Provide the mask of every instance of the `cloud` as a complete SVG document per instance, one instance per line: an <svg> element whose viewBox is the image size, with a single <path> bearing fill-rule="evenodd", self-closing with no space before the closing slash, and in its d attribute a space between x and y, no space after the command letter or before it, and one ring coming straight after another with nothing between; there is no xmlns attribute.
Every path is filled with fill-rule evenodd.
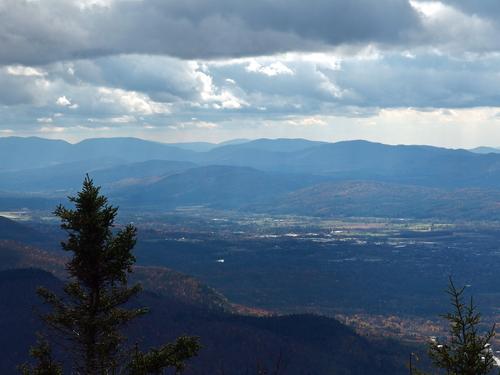
<svg viewBox="0 0 500 375"><path fill-rule="evenodd" d="M397 43L404 39L406 34L419 26L419 19L413 8L404 0L382 0L375 2L371 0L315 0L314 4L300 0L279 1L259 0L244 2L229 0L213 0L201 2L194 0L79 1L63 0L30 1L26 0L0 0L0 64L12 64L35 65L54 61L132 53L169 55L188 59L262 55L289 51L316 50L322 46L336 46L348 43Z"/></svg>
<svg viewBox="0 0 500 375"><path fill-rule="evenodd" d="M91 123L105 123L118 124L122 124L135 123L138 119L134 116L128 115L124 115L122 116L109 117L93 118L88 118L87 121Z"/></svg>
<svg viewBox="0 0 500 375"><path fill-rule="evenodd" d="M18 134L57 134L77 138L98 130L108 135L149 134L168 136L172 133L226 138L244 136L259 130L268 135L290 135L284 130L287 125L296 135L311 136L328 129L330 117L351 123L376 124L393 122L394 112L416 123L423 117L416 113L437 113L440 124L457 117L449 114L460 109L474 120L490 124L495 118L475 116L474 108L495 108L499 105L500 65L500 4L492 0L475 2L463 0L424 1L418 0L313 0L258 0L252 1L200 0L0 0L0 128L3 136L9 129Z"/></svg>
<svg viewBox="0 0 500 375"><path fill-rule="evenodd" d="M53 126L44 126L39 129L39 131L42 133L61 133L66 131L67 129L63 127Z"/></svg>
<svg viewBox="0 0 500 375"><path fill-rule="evenodd" d="M119 105L125 112L142 114L146 115L159 114L164 114L170 112L168 105L151 100L147 95L133 91L127 91L122 89L118 89L105 87L100 87L98 90L98 100L104 104L112 104Z"/></svg>
<svg viewBox="0 0 500 375"><path fill-rule="evenodd" d="M461 0L444 0L443 3L461 10L462 12L470 14L475 14L486 18L497 19L500 14L500 3L496 0L483 0L479 1Z"/></svg>
<svg viewBox="0 0 500 375"><path fill-rule="evenodd" d="M413 35L414 44L422 46L436 48L444 52L456 54L491 52L499 50L500 44L497 35L500 30L498 22L483 16L479 16L476 12L468 13L450 4L438 1L424 1L410 0L410 4L418 13L420 17L422 25L422 29L417 33Z"/></svg>
<svg viewBox="0 0 500 375"><path fill-rule="evenodd" d="M60 96L56 101L57 106L68 107L72 105L71 101L65 96Z"/></svg>
<svg viewBox="0 0 500 375"><path fill-rule="evenodd" d="M0 67L0 104L11 105L15 105L23 103L27 103L35 105L41 104L43 100L40 96L40 93L45 92L48 88L48 81L41 70L29 67L15 66L8 66L4 67Z"/></svg>
<svg viewBox="0 0 500 375"><path fill-rule="evenodd" d="M50 117L40 117L42 118L37 118L37 122L40 123L52 123L53 121L54 120Z"/></svg>
<svg viewBox="0 0 500 375"><path fill-rule="evenodd" d="M283 75L292 75L295 73L291 69L280 61L273 62L266 66L261 65L253 58L246 68L247 71L256 73L260 73L271 77L273 76L285 74Z"/></svg>
<svg viewBox="0 0 500 375"><path fill-rule="evenodd" d="M200 121L196 119L192 119L194 120L190 121L174 124L176 125L169 125L168 128L174 130L196 129L204 129L208 130L215 129L219 128L219 125L215 123L211 122L204 121Z"/></svg>
<svg viewBox="0 0 500 375"><path fill-rule="evenodd" d="M455 108L497 105L500 100L498 92L500 57L493 54L475 58L468 57L458 58L436 53L396 53L381 52L372 48L358 55L345 57L334 54L288 54L263 57L210 61L186 61L158 56L146 56L136 55L54 63L43 67L43 76L10 75L6 69L0 69L0 83L7 89L0 91L0 105L7 105L8 109L0 112L0 121L4 120L7 113L13 113L14 105L34 122L39 118L54 118L56 114L65 114L64 122L85 121L89 118L106 122L112 117L117 124L133 117L139 122L147 121L157 127L166 126L165 118L176 120L195 117L218 121L223 117L309 115L334 113L360 117L379 108L413 107L418 108Z"/></svg>
<svg viewBox="0 0 500 375"><path fill-rule="evenodd" d="M39 69L27 66L15 65L11 66L7 66L5 70L9 74L15 76L36 77L42 77L47 74L40 69Z"/></svg>
<svg viewBox="0 0 500 375"><path fill-rule="evenodd" d="M15 65L34 66L62 60L92 59L105 56L117 56L129 54L160 55L185 59L214 59L270 55L288 52L317 52L330 51L335 48L344 53L355 53L369 44L389 50L406 50L416 48L433 48L449 50L455 53L498 51L500 47L498 39L500 7L495 0L474 1L460 0L427 1L415 0L315 0L311 3L303 0L274 1L194 0L137 0L131 1L93 0L0 0L0 65ZM276 70L271 67L269 71L271 76Z"/></svg>
<svg viewBox="0 0 500 375"><path fill-rule="evenodd" d="M306 127L315 126L323 126L327 125L327 121L318 116L313 116L309 117L305 116L307 117L294 117L284 120L286 123L292 126Z"/></svg>
<svg viewBox="0 0 500 375"><path fill-rule="evenodd" d="M115 0L76 0L76 5L80 7L83 10L90 8L101 7L108 8L112 5Z"/></svg>

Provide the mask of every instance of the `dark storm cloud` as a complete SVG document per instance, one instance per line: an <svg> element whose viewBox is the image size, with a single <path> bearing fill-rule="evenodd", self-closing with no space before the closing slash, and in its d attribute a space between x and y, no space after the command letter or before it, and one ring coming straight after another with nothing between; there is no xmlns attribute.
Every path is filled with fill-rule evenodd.
<svg viewBox="0 0 500 375"><path fill-rule="evenodd" d="M196 0L173 1L166 8L163 1L153 0L146 5L156 10L163 9L166 15L188 19L194 24L200 24L207 18L220 16L239 19L251 30L260 31L265 30L292 33L307 39L311 38L329 43L334 45L349 42L384 41L391 42L397 40L410 28L418 24L418 20L412 8L406 0L385 0L381 1L365 0L315 0L311 1L295 0L269 0L247 1L221 0L200 2Z"/></svg>
<svg viewBox="0 0 500 375"><path fill-rule="evenodd" d="M163 54L184 58L216 58L271 54L288 51L314 50L347 43L400 43L410 33L419 27L419 20L415 11L406 0L315 0L311 1L293 0L258 0L250 1L216 0L207 1L183 0L113 1L106 7L97 6L83 7L78 1L58 0L33 1L21 0L0 0L0 64L10 64L19 63L27 65L40 64L65 59L88 58L113 54L130 53Z"/></svg>

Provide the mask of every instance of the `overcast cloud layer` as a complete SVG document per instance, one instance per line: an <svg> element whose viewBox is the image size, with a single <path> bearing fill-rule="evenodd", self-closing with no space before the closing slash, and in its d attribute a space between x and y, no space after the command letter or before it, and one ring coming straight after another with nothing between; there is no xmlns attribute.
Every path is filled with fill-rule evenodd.
<svg viewBox="0 0 500 375"><path fill-rule="evenodd" d="M398 0L260 0L246 1L224 0L0 0L0 135L35 135L72 140L101 136L135 136L164 141L200 140L219 141L231 138L286 137L290 136L329 140L362 138L392 143L427 143L466 148L480 144L500 145L500 2L491 0L430 2Z"/></svg>

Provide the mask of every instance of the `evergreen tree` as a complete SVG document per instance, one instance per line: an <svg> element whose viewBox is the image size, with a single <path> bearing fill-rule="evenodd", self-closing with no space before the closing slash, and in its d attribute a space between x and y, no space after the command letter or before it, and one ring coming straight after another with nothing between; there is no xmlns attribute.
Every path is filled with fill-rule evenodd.
<svg viewBox="0 0 500 375"><path fill-rule="evenodd" d="M449 287L447 293L450 295L453 311L442 316L449 322L449 338L447 343L440 343L435 339L431 340L429 347L429 354L433 363L437 368L445 370L446 374L455 375L483 375L491 373L495 363L490 345L491 340L495 334L495 326L482 335L478 333L481 320L481 316L476 307L471 296L469 303L464 302L464 296L465 287L457 289L450 277Z"/></svg>
<svg viewBox="0 0 500 375"><path fill-rule="evenodd" d="M36 345L30 349L30 355L37 360L36 366L31 366L27 364L21 366L20 369L23 375L63 375L62 367L60 363L56 362L53 358L52 349L48 341L42 335L38 335L38 339Z"/></svg>
<svg viewBox="0 0 500 375"><path fill-rule="evenodd" d="M117 208L108 204L107 198L100 194L100 189L88 176L84 180L82 190L74 197L68 197L76 208L68 209L61 205L56 208L55 213L61 220L61 227L69 234L67 239L61 247L72 255L66 266L70 278L64 289L64 297L60 297L53 292L43 288L38 289L38 293L53 311L43 316L45 322L65 340L66 356L71 362L72 370L80 374L93 375L128 373L139 374L160 373L166 367L182 368L180 363L195 355L199 348L198 339L190 337L179 338L175 344L168 345L164 348L175 348L158 359L153 373L146 368L142 373L133 370L137 355L130 358L130 351L123 347L124 338L120 331L124 326L135 318L147 312L145 308L125 308L126 303L140 292L140 284L128 286L128 276L135 261L132 251L136 241L136 228L130 225L117 232L113 230ZM38 356L38 364L35 368L24 367L25 374L43 374L36 370L44 367L42 362ZM50 355L50 346L46 342L41 347ZM162 348L151 353L166 352ZM49 372L44 374L58 374L58 372Z"/></svg>

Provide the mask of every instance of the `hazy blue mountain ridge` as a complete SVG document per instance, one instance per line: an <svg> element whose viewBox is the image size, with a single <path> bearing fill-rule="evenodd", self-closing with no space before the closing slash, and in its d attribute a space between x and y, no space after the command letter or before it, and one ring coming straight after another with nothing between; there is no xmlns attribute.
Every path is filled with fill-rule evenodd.
<svg viewBox="0 0 500 375"><path fill-rule="evenodd" d="M0 137L0 170L14 170L41 167L46 166L63 161L70 151L72 147L70 143L60 140L52 140L35 137Z"/></svg>
<svg viewBox="0 0 500 375"><path fill-rule="evenodd" d="M89 139L73 144L63 141L58 141L32 137L27 138L15 137L0 137L0 170L14 170L27 169L50 166L63 163L102 159L120 160L124 162L136 162L156 159L163 160L179 160L183 161L195 159L196 152L184 149L168 144L149 141L133 138L99 138Z"/></svg>
<svg viewBox="0 0 500 375"><path fill-rule="evenodd" d="M281 194L292 191L324 181L325 178L308 175L284 174L266 172L247 167L225 166L207 166L189 169L180 173L169 175L149 185L127 188L115 191L113 196L122 204L129 205L165 207L173 207L187 205L201 205L209 207L230 208L239 208L255 202L268 202Z"/></svg>
<svg viewBox="0 0 500 375"><path fill-rule="evenodd" d="M35 138L0 138L0 149L5 156L0 166L4 169L22 169L13 156L22 155L26 164L23 169L39 167L44 163L48 166L76 161L99 160L108 160L108 163L120 161L126 163L154 160L186 161L204 165L219 165L246 166L269 171L294 172L329 175L340 173L350 173L359 175L370 174L375 176L410 175L436 176L445 172L449 176L458 171L471 171L491 174L500 170L500 155L492 154L482 155L463 150L456 150L425 146L394 146L364 141L346 141L334 143L317 142L300 139L262 139L241 143L219 146L205 152L198 152L181 148L171 144L165 144L132 138L113 138L89 139L73 145L62 141L51 141ZM37 161L29 163L30 159Z"/></svg>
<svg viewBox="0 0 500 375"><path fill-rule="evenodd" d="M0 144L16 145L16 152L37 157L31 149L41 152L43 148L55 146L43 161L51 160L48 166L36 168L36 162L20 171L0 171L0 208L34 208L50 203L40 201L43 196L25 195L29 193L42 193L47 197L62 197L79 188L86 172L124 207L142 207L173 208L181 206L198 206L268 212L314 215L373 215L425 217L440 214L456 217L467 216L481 218L497 215L500 186L500 154L491 153L483 154L466 151L427 146L387 145L364 141L346 141L334 143L316 142L299 139L261 139L240 143L220 145L206 152L197 152L170 145L130 138L91 139L76 144L32 138L0 138ZM8 169L20 168L15 158ZM355 202L364 202L365 209L360 205ZM468 207L461 211L455 207Z"/></svg>
<svg viewBox="0 0 500 375"><path fill-rule="evenodd" d="M475 153L485 154L490 153L500 153L500 148L490 147L480 146L482 147L478 147L468 150Z"/></svg>
<svg viewBox="0 0 500 375"><path fill-rule="evenodd" d="M79 188L83 178L87 173L106 189L115 185L139 183L144 180L182 171L197 166L193 163L162 160L150 160L141 162L125 163L121 160L108 158L95 160L93 159L76 162L62 163L54 166L6 172L0 172L0 190L23 192L40 192L49 193L55 191L71 191Z"/></svg>

